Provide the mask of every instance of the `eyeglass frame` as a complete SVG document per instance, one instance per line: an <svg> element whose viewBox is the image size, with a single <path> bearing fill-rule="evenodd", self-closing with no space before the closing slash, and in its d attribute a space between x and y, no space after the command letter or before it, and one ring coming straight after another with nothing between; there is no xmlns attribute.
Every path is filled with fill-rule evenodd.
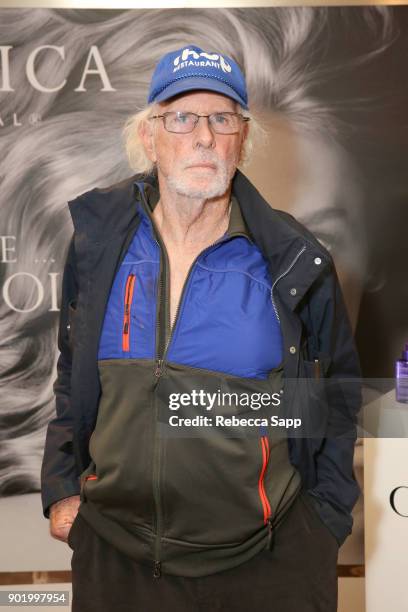
<svg viewBox="0 0 408 612"><path fill-rule="evenodd" d="M148 120L159 118L164 119L163 124L164 127L169 133L186 134L192 133L197 126L199 121L199 118L204 117L208 119L208 123L211 129L215 128L211 123L209 117L216 115L233 115L241 118L242 122L246 122L250 121L250 117L246 117L240 113L238 113L231 111L220 111L212 113L208 115L200 115L196 113L189 111L168 111L160 115L155 115L148 118ZM177 132L167 129L165 120L167 116L173 114L185 114L194 115L196 118L195 124L191 130L187 132ZM238 133L238 131L230 132L222 133L224 132L218 132L214 129L215 133L223 135L230 135Z"/></svg>

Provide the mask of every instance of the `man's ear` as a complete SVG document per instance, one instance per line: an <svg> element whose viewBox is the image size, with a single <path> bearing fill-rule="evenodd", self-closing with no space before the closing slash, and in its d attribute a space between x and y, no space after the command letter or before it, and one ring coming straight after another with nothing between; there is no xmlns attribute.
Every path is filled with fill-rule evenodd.
<svg viewBox="0 0 408 612"><path fill-rule="evenodd" d="M143 145L145 152L147 156L151 162L156 163L157 160L155 146L155 137L153 124L148 121L142 121L138 129L139 136Z"/></svg>

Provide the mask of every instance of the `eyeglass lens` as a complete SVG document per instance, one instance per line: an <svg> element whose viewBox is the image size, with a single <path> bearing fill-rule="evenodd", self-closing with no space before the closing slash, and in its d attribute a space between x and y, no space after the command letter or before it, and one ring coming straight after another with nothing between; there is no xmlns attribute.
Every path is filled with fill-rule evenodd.
<svg viewBox="0 0 408 612"><path fill-rule="evenodd" d="M163 115L164 119L164 126L166 130L178 133L188 133L193 131L197 124L200 118L200 116L194 113L184 112L168 112ZM240 116L233 113L213 113L207 117L213 130L217 133L226 134L230 134L238 131L240 120Z"/></svg>

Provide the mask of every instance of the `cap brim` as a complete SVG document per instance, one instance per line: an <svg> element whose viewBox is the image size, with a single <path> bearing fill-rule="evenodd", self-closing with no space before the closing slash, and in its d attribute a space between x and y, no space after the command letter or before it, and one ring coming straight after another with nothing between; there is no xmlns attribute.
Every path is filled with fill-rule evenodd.
<svg viewBox="0 0 408 612"><path fill-rule="evenodd" d="M170 84L160 94L155 97L154 102L161 102L180 94L190 91L199 90L206 90L216 92L231 98L240 104L243 108L248 110L248 106L244 100L230 87L221 81L204 77L196 77L190 78L186 77Z"/></svg>

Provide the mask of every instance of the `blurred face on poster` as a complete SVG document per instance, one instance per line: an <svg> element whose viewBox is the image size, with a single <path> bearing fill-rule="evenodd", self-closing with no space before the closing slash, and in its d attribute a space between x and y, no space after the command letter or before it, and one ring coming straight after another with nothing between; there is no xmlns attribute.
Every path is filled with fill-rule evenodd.
<svg viewBox="0 0 408 612"><path fill-rule="evenodd" d="M271 111L264 111L260 121L266 132L263 143L254 150L249 163L244 170L272 207L287 211L307 226L333 255L354 331L356 326L367 264L365 230L362 218L362 196L356 171L344 150L332 140L322 135L311 135L304 131L296 130L294 125L282 115Z"/></svg>

